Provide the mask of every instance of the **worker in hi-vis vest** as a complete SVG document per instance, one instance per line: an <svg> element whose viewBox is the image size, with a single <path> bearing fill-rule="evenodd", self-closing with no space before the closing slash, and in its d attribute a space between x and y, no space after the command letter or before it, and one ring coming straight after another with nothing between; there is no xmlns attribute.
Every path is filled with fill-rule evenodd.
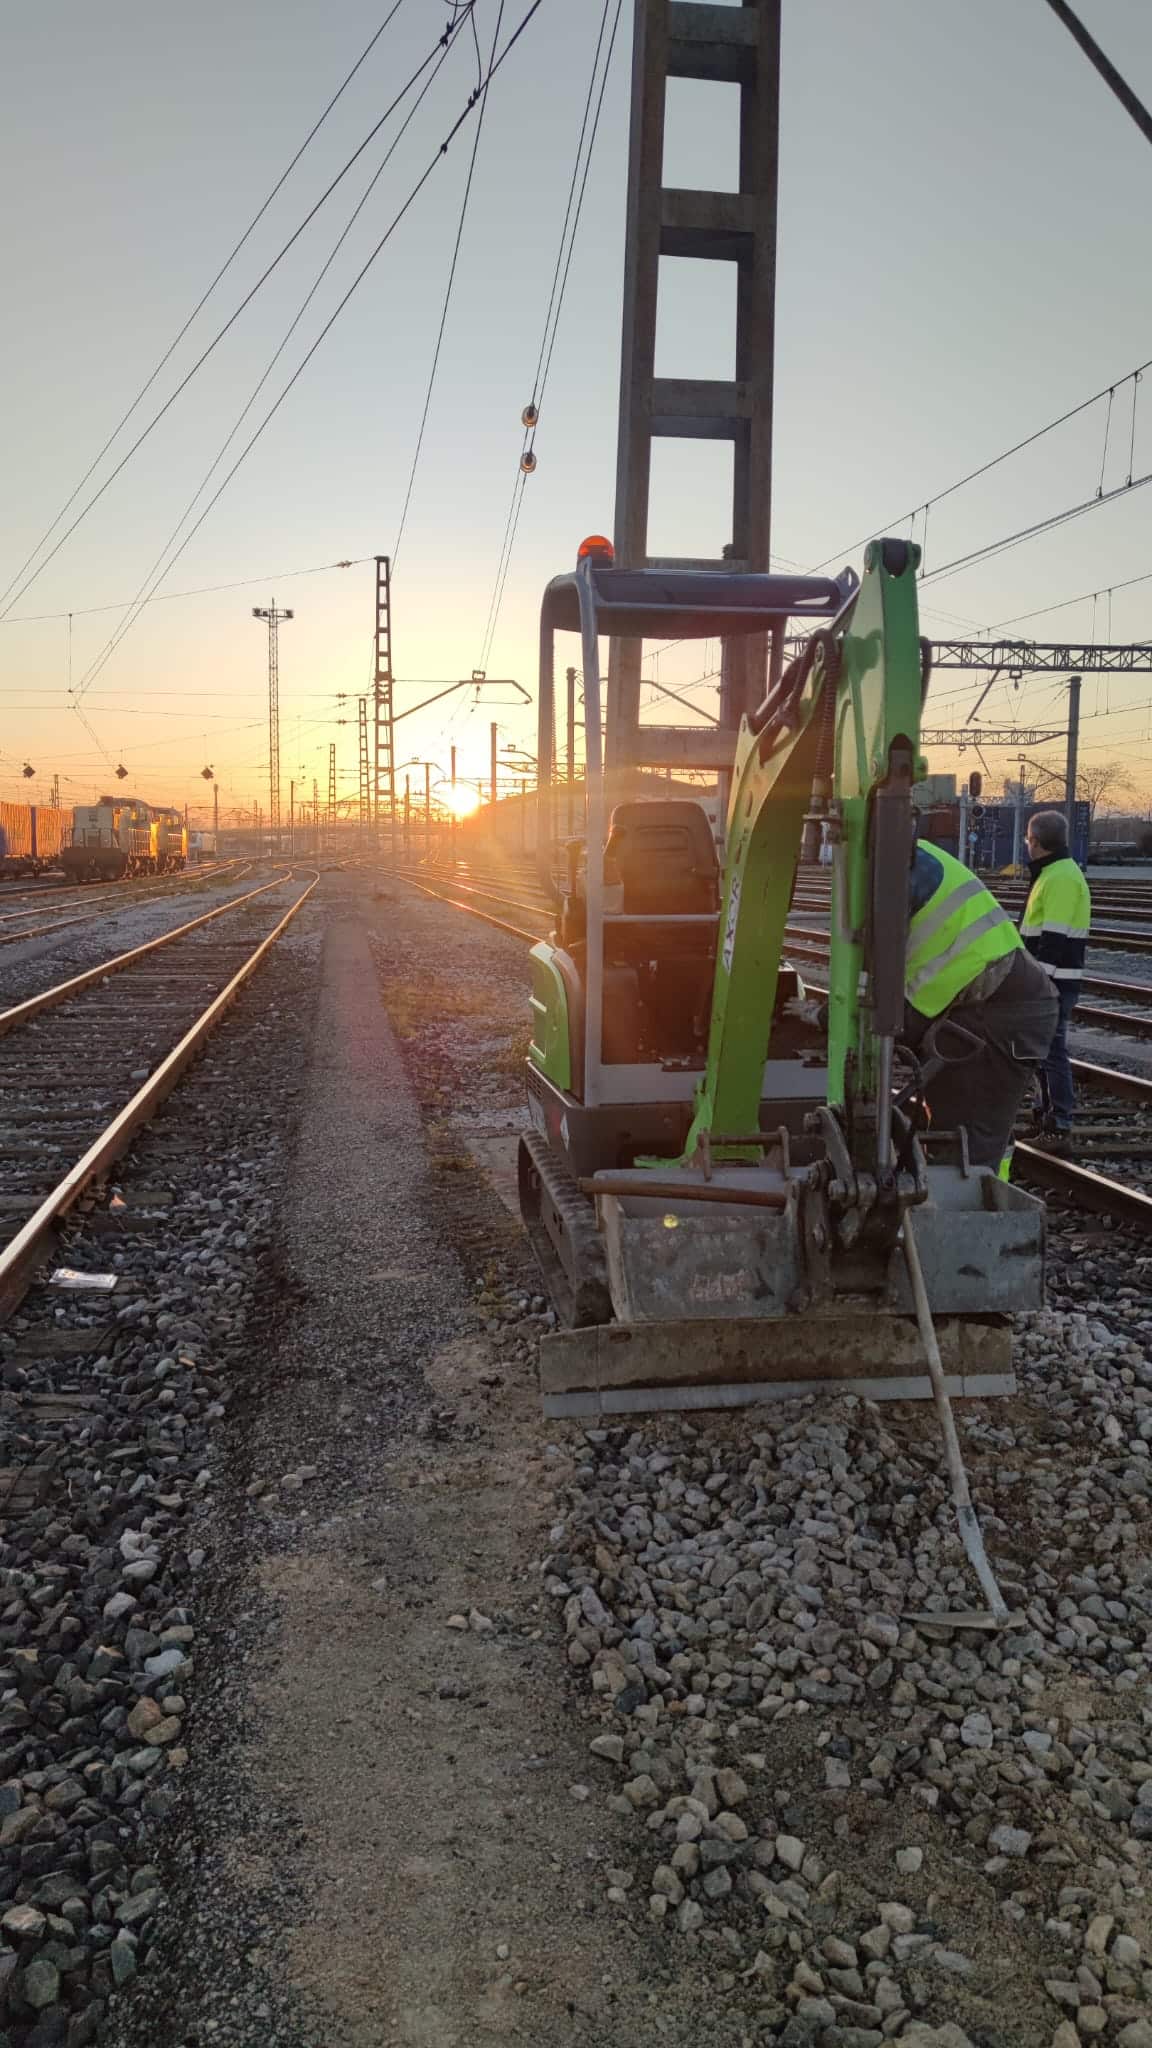
<svg viewBox="0 0 1152 2048"><path fill-rule="evenodd" d="M1065 1134L1071 1131L1075 1107L1075 1095L1067 1044L1067 1029L1079 996L1091 919L1091 894L1082 870L1069 853L1065 816L1056 811L1042 811L1031 817L1026 836L1031 887L1020 925L1021 939L1029 954L1039 962L1054 985L1059 1007L1055 1030L1041 1074L1041 1123Z"/></svg>
<svg viewBox="0 0 1152 2048"><path fill-rule="evenodd" d="M946 1065L928 1085L925 1097L935 1128L942 1131L966 1127L971 1162L993 1166L1007 1179L1015 1117L1051 1044L1058 1018L1057 1000L1047 974L1027 952L1011 918L976 875L952 855L923 840L915 846L910 875L910 911L905 974L905 1038L915 1051L933 1022L945 1016L980 1042L980 1051L961 1063Z"/></svg>

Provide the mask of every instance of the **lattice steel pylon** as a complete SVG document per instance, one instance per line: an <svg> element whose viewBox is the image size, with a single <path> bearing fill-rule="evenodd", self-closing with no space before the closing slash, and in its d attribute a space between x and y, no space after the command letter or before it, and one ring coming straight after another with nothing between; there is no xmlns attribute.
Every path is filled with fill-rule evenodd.
<svg viewBox="0 0 1152 2048"><path fill-rule="evenodd" d="M374 751L372 790L377 852L383 850L382 811L387 816L391 855L396 856L396 822L393 688L390 599L390 557L376 557L374 656Z"/></svg>
<svg viewBox="0 0 1152 2048"><path fill-rule="evenodd" d="M372 792L371 769L368 734L367 699L362 697L358 700L359 780L359 824L362 847L367 845L372 825Z"/></svg>
<svg viewBox="0 0 1152 2048"><path fill-rule="evenodd" d="M295 617L292 609L277 609L274 602L268 607L252 607L252 616L268 624L268 707L269 729L269 797L270 851L277 856L281 850L280 758L278 677L278 628L280 623Z"/></svg>
<svg viewBox="0 0 1152 2048"><path fill-rule="evenodd" d="M337 808L336 742L329 742L326 839L327 849L331 853L334 849Z"/></svg>

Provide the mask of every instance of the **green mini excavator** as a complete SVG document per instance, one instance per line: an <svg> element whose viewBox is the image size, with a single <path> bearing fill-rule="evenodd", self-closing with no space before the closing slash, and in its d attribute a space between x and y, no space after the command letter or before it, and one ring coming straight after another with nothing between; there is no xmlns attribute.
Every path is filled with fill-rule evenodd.
<svg viewBox="0 0 1152 2048"><path fill-rule="evenodd" d="M1043 1302L1043 1205L968 1159L965 1132L929 1129L922 1091L939 1064L969 1057L973 1042L945 1020L912 1055L900 1042L920 725L931 655L918 630L915 546L886 538L869 546L861 579L619 569L594 549L546 589L541 626L541 691L551 690L556 632L581 634L587 734L587 840L570 854L556 934L533 948L528 1100L531 1125L520 1152L521 1207L563 1326L542 1347L542 1390L547 1414L584 1416L734 1406L835 1386L880 1398L1012 1391L1007 1313ZM796 650L741 728L731 775L722 868L706 809L690 798L608 801L600 739L599 637L617 635L673 640L763 634L780 646ZM816 1028L785 961L785 929L798 861L823 839L832 852L827 1028Z"/></svg>

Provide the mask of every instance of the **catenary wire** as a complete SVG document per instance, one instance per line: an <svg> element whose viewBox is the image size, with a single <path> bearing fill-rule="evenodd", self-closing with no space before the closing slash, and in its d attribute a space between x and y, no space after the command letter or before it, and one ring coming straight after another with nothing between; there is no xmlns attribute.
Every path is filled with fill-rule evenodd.
<svg viewBox="0 0 1152 2048"><path fill-rule="evenodd" d="M369 557L351 558L304 568L255 576L163 594L150 601L171 602L258 585L267 586L300 577L328 573L332 570L363 566L375 558ZM122 600L111 603L34 615L14 615L0 622L9 625L46 622L90 616L116 610L124 610L130 601Z"/></svg>
<svg viewBox="0 0 1152 2048"><path fill-rule="evenodd" d="M533 0L500 54L492 63L481 87L471 93L463 109L341 299L199 516L162 572L159 581L167 575L205 521L272 420L440 162L444 159L451 144L477 103L488 90L492 80L544 1Z"/></svg>
<svg viewBox="0 0 1152 2048"><path fill-rule="evenodd" d="M444 47L427 77L286 330L201 481L139 587L127 613L83 675L78 686L81 695L100 674L141 615L148 602L147 590L215 473L339 253L393 155L448 58L449 46Z"/></svg>
<svg viewBox="0 0 1152 2048"><path fill-rule="evenodd" d="M833 562L852 556L860 547L880 533L913 519L928 506L934 507L1101 401L1130 380L1138 379L1152 364L1152 357L1119 378L980 465L912 509L881 525L875 526L848 546L833 551L808 572L817 573Z"/></svg>
<svg viewBox="0 0 1152 2048"><path fill-rule="evenodd" d="M999 631L1005 626L1017 624L1067 608L1094 598L1105 592L1111 598L1115 593L1145 582L1152 580L1152 570L1107 586L1102 586L1101 590L1084 592L1078 596L1056 602L1050 605L994 622L987 630L991 632Z"/></svg>
<svg viewBox="0 0 1152 2048"><path fill-rule="evenodd" d="M248 224L167 349L157 363L53 520L0 596L0 605L4 602L50 538L129 420L134 414L257 226L402 5L404 0L396 0L339 86L289 163Z"/></svg>
<svg viewBox="0 0 1152 2048"><path fill-rule="evenodd" d="M379 131L394 110L434 60L438 50L457 35L463 16L457 18L437 41L280 250L165 401L44 558L23 581L0 615L5 617L48 566L140 448L224 338Z"/></svg>
<svg viewBox="0 0 1152 2048"><path fill-rule="evenodd" d="M589 126L611 0L604 0L549 294L533 385L532 410L535 416L526 433L511 496L486 622L479 667L485 669L491 654L520 517L527 474L524 456L533 450L536 425L562 307L606 85L620 14L618 1L591 130Z"/></svg>
<svg viewBox="0 0 1152 2048"><path fill-rule="evenodd" d="M449 311L483 129L487 102L485 97L475 129L439 324L413 457L391 561L391 570L395 570L405 529L433 395ZM489 58L495 55L507 0L500 0ZM471 17L475 28L474 11ZM477 59L480 54L477 41Z"/></svg>
<svg viewBox="0 0 1152 2048"><path fill-rule="evenodd" d="M595 114L593 118L562 276L560 282L546 355L534 395L534 401L538 414L542 407L562 311L588 180L622 8L622 0L616 0L614 18L600 83ZM533 446L539 420L531 428L529 445Z"/></svg>
<svg viewBox="0 0 1152 2048"><path fill-rule="evenodd" d="M1152 482L1152 470L1139 477L1061 511L974 550L928 573L922 581L931 582L954 574L965 568L990 559L1028 540L1135 492Z"/></svg>

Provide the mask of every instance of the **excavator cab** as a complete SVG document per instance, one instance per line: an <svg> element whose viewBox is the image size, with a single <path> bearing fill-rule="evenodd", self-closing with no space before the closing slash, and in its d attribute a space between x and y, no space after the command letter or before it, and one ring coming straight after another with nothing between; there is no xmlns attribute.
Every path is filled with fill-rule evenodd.
<svg viewBox="0 0 1152 2048"><path fill-rule="evenodd" d="M619 919L605 930L605 986L603 1054L607 1064L687 1062L702 1070L706 1053L714 978L721 872L713 824L702 802L682 798L654 798L621 802L612 809L604 855L605 910ZM587 842L572 841L568 850L568 874L559 914L557 941L583 979L587 954ZM778 1013L804 992L796 970L783 969L777 994Z"/></svg>

